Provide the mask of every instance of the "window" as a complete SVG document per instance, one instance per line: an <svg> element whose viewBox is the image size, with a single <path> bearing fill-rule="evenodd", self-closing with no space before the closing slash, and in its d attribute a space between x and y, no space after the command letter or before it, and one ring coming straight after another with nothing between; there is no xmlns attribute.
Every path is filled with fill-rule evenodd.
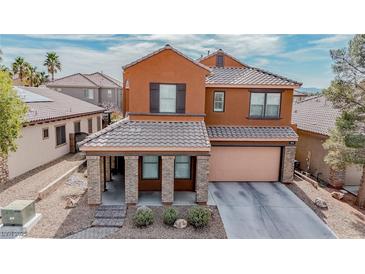
<svg viewBox="0 0 365 274"><path fill-rule="evenodd" d="M214 112L224 112L225 96L225 95L224 91L217 91L215 92L214 93Z"/></svg>
<svg viewBox="0 0 365 274"><path fill-rule="evenodd" d="M88 99L93 100L94 98L94 90L92 89L86 89L84 92L84 96Z"/></svg>
<svg viewBox="0 0 365 274"><path fill-rule="evenodd" d="M253 92L251 93L250 106L250 117L253 118L262 118L260 119L269 118L279 118L280 114L280 109L281 93L277 92L273 93L268 93Z"/></svg>
<svg viewBox="0 0 365 274"><path fill-rule="evenodd" d="M142 178L145 179L158 179L159 177L159 157L157 156L143 156L142 163L143 161L142 168Z"/></svg>
<svg viewBox="0 0 365 274"><path fill-rule="evenodd" d="M48 128L44 128L43 127L42 132L43 139L48 139L49 137L49 129Z"/></svg>
<svg viewBox="0 0 365 274"><path fill-rule="evenodd" d="M88 132L89 134L93 132L93 122L91 117L89 120L88 118Z"/></svg>
<svg viewBox="0 0 365 274"><path fill-rule="evenodd" d="M178 179L190 179L190 166L191 157L189 156L176 156L175 161L175 178Z"/></svg>
<svg viewBox="0 0 365 274"><path fill-rule="evenodd" d="M76 121L75 123L74 121L74 133L78 133L81 132L81 125L80 121Z"/></svg>
<svg viewBox="0 0 365 274"><path fill-rule="evenodd" d="M107 91L107 95L110 99L112 96L112 91L113 90L109 89Z"/></svg>
<svg viewBox="0 0 365 274"><path fill-rule="evenodd" d="M56 146L60 146L61 145L66 144L66 132L65 125L61 126L56 127Z"/></svg>
<svg viewBox="0 0 365 274"><path fill-rule="evenodd" d="M218 54L220 55L216 55L216 66L219 67L224 67L224 55Z"/></svg>
<svg viewBox="0 0 365 274"><path fill-rule="evenodd" d="M99 115L97 118L97 131L100 131L101 129L101 119Z"/></svg>
<svg viewBox="0 0 365 274"><path fill-rule="evenodd" d="M171 113L175 113L176 111L176 85L169 85L161 84L160 87L160 112Z"/></svg>

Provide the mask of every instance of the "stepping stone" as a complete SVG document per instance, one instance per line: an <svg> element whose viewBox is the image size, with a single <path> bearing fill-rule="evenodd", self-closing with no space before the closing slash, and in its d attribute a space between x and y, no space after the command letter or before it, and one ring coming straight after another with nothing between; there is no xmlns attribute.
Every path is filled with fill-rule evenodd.
<svg viewBox="0 0 365 274"><path fill-rule="evenodd" d="M101 211L96 211L95 216L95 218L125 218L126 214L125 210L103 210Z"/></svg>
<svg viewBox="0 0 365 274"><path fill-rule="evenodd" d="M115 232L119 229L118 228L112 227L91 227L71 235L65 238L72 239L102 239Z"/></svg>
<svg viewBox="0 0 365 274"><path fill-rule="evenodd" d="M99 227L97 228L106 227L104 228L112 227L116 227L118 228L123 226L124 220L125 219L117 218L113 218L115 219L109 218L96 218L92 224L92 227Z"/></svg>

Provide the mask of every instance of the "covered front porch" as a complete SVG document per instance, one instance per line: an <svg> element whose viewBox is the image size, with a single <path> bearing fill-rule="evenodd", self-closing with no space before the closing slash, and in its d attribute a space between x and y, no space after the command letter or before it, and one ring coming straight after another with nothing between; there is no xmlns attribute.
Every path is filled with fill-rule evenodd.
<svg viewBox="0 0 365 274"><path fill-rule="evenodd" d="M206 204L208 199L208 184L210 145L204 122L171 122L131 121L127 119L113 124L99 132L89 136L79 144L80 150L86 152L88 175L88 196L89 204L113 203L117 201L130 205L145 204L189 204L193 203ZM123 196L120 200L117 191Z"/></svg>

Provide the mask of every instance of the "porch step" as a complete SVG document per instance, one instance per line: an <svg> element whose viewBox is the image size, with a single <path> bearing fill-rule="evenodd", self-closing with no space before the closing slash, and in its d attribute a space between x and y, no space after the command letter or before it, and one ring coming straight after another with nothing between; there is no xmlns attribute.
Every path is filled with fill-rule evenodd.
<svg viewBox="0 0 365 274"><path fill-rule="evenodd" d="M96 218L92 224L92 227L122 227L124 223L124 218Z"/></svg>
<svg viewBox="0 0 365 274"><path fill-rule="evenodd" d="M96 218L125 218L126 214L126 210L124 207L123 209L119 209L103 210L96 210L95 217Z"/></svg>
<svg viewBox="0 0 365 274"><path fill-rule="evenodd" d="M101 205L95 210L98 211L113 210L118 210L125 209L125 206L123 205Z"/></svg>

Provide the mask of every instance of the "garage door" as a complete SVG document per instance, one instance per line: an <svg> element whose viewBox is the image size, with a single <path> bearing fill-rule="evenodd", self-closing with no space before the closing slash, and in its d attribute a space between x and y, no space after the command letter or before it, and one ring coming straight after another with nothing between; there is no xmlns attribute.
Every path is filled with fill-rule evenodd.
<svg viewBox="0 0 365 274"><path fill-rule="evenodd" d="M211 150L210 165L210 170L209 177L210 181L278 181L279 176L281 147L229 147L213 146Z"/></svg>

